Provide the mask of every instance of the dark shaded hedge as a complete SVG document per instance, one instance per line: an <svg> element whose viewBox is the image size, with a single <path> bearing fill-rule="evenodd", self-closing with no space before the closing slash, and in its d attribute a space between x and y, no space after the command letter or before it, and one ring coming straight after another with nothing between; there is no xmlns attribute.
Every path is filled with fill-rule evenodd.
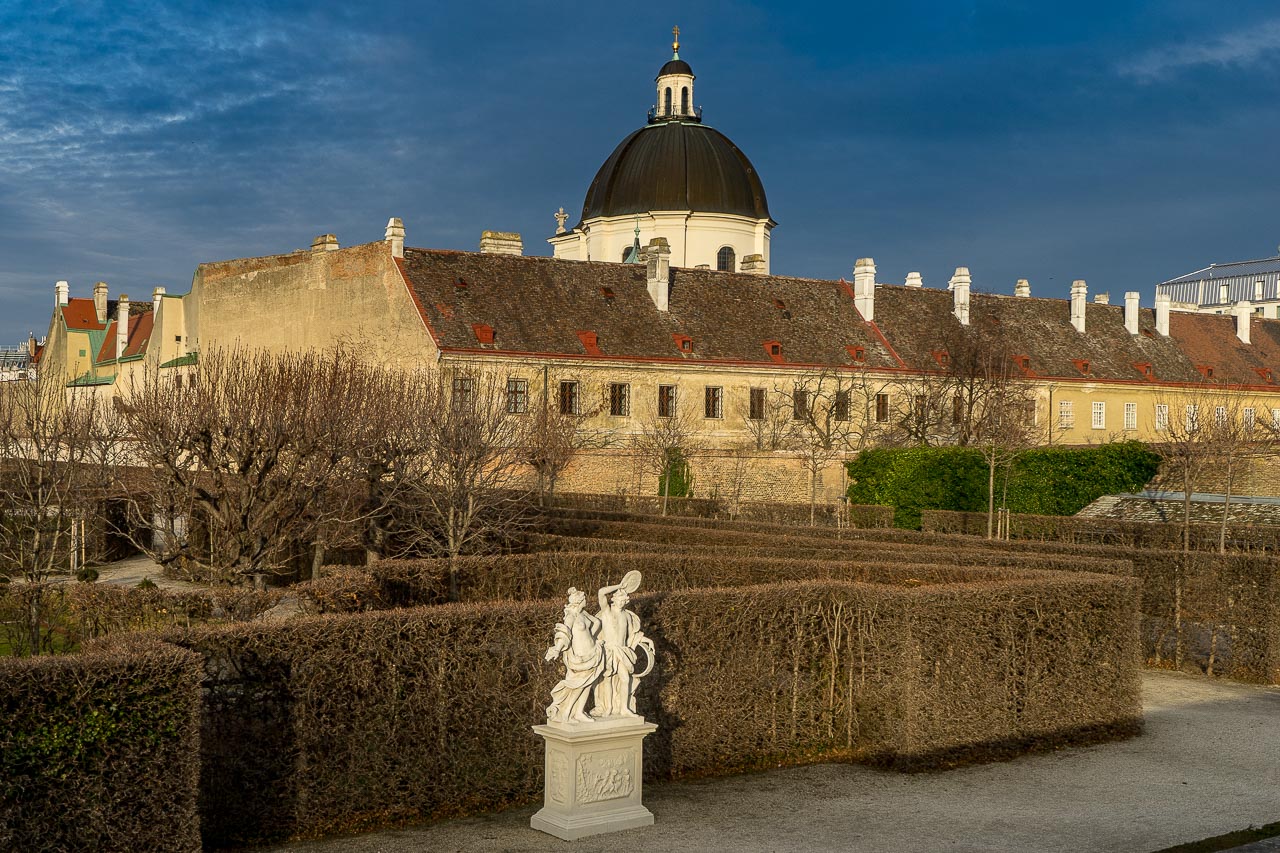
<svg viewBox="0 0 1280 853"><path fill-rule="evenodd" d="M192 652L133 636L80 655L0 660L0 849L18 851L194 851L200 849L197 797L199 742L199 688L203 673L201 658Z"/></svg>
<svg viewBox="0 0 1280 853"><path fill-rule="evenodd" d="M975 512L986 508L988 497L988 471L981 454L977 449L954 447L926 447L918 448L879 448L866 450L846 464L850 484L847 495L852 502L895 506L895 524L903 528L918 529L922 509L940 509ZM1139 491L1156 473L1161 458L1144 443L1129 441L1089 447L1043 447L1020 452L1011 468L1005 504L1012 512L1070 516L1103 495Z"/></svg>
<svg viewBox="0 0 1280 853"><path fill-rule="evenodd" d="M1038 515L1010 513L1010 535L1016 539L1165 549L1182 548L1183 530L1181 522L1147 522L1073 516ZM1264 525L1244 523L1228 523L1226 535L1226 547L1234 551L1280 551L1280 525ZM925 510L920 514L923 531L986 536L986 512L971 513L942 510ZM1190 548L1215 551L1219 548L1221 527L1217 523L1193 522L1190 526Z"/></svg>
<svg viewBox="0 0 1280 853"><path fill-rule="evenodd" d="M1132 733L1139 724L1136 584L1115 576L1003 570L1005 579L993 582L991 570L938 569L949 583L923 583L890 569L868 570L864 584L829 580L650 593L633 601L660 653L655 675L643 681L638 707L662 728L645 743L648 778L725 773L776 762L852 758L912 769L996 756L1031 746ZM539 721L559 668L540 660L564 602L558 598L531 602L492 602L309 617L288 622L173 632L169 640L202 654L209 663L203 719L201 808L206 845L215 846L349 831L392 822L481 811L537 797L542 785L541 744L528 727Z"/></svg>

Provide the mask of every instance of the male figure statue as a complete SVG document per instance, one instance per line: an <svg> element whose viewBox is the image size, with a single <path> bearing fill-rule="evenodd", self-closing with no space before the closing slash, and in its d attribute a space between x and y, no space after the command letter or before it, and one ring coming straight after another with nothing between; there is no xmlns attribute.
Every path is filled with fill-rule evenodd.
<svg viewBox="0 0 1280 853"><path fill-rule="evenodd" d="M655 655L653 644L640 629L639 616L625 608L629 601L629 593L638 588L640 581L640 572L629 572L619 584L598 589L599 617L604 654L604 667L601 679L595 688L593 716L598 719L602 717L637 716L634 695L638 680L652 670ZM648 663L643 673L636 675L637 647L644 649L648 658Z"/></svg>
<svg viewBox="0 0 1280 853"><path fill-rule="evenodd" d="M555 642L546 650L545 659L551 661L562 655L566 672L565 677L551 690L552 702L546 709L548 723L591 723L593 718L585 712L585 706L592 687L598 680L606 662L599 635L601 621L585 611L586 596L584 592L571 587L568 592L568 601L564 609L563 621L555 626Z"/></svg>

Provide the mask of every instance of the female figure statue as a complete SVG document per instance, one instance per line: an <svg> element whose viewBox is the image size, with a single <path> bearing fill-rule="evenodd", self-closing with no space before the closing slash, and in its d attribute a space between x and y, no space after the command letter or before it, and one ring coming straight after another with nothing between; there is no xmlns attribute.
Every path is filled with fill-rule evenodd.
<svg viewBox="0 0 1280 853"><path fill-rule="evenodd" d="M639 587L641 577L639 572L629 572L619 584L604 587L598 590L599 618L604 654L604 667L600 682L595 687L593 716L598 719L602 717L636 716L634 693L639 680L653 668L654 652L652 642L641 632L639 616L626 609L630 594ZM643 673L635 675L636 647L645 649L649 663Z"/></svg>
<svg viewBox="0 0 1280 853"><path fill-rule="evenodd" d="M548 723L591 723L593 718L584 711L590 690L597 682L604 667L605 659L599 636L600 620L585 611L586 597L584 592L570 587L563 620L555 626L555 642L546 650L545 659L550 661L562 656L566 672L564 678L551 690L552 702L546 709Z"/></svg>

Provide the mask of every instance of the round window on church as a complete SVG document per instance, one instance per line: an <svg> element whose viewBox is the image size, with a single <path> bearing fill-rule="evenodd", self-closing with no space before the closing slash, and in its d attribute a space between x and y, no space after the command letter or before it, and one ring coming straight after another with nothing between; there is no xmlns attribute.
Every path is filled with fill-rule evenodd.
<svg viewBox="0 0 1280 853"><path fill-rule="evenodd" d="M722 271L736 271L736 262L735 253L732 247L725 246L720 249L717 254L717 270Z"/></svg>

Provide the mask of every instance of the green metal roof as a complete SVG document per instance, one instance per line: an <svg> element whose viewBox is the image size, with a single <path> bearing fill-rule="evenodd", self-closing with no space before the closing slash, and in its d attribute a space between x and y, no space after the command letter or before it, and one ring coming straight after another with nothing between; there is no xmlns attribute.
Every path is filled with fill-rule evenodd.
<svg viewBox="0 0 1280 853"><path fill-rule="evenodd" d="M197 364L198 360L198 353L193 352L178 358L171 360L160 365L161 368L168 368L188 366Z"/></svg>

